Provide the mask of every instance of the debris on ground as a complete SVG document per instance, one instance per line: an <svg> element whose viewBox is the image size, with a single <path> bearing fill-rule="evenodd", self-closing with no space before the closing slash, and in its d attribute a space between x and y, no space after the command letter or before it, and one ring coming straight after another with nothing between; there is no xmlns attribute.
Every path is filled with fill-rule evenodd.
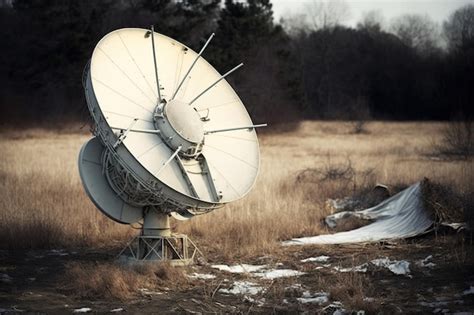
<svg viewBox="0 0 474 315"><path fill-rule="evenodd" d="M332 234L309 237L298 238L283 242L283 245L325 244L339 244L350 243L371 242L384 240L411 237L423 233L431 227L433 223L431 216L423 208L421 194L421 183L419 182L376 206L365 210L353 212L339 212L326 218L326 222L330 221L335 222L347 216L354 216L364 219L375 220L370 224L354 230Z"/></svg>
<svg viewBox="0 0 474 315"><path fill-rule="evenodd" d="M356 211L337 211L351 204L355 204L354 200L345 198L330 201L336 208L333 213L325 218L326 225L330 228L334 228L346 222L362 220L368 224L360 224L355 228L351 226L351 230L337 233L307 237L295 238L281 243L285 245L328 244L340 244L374 242L413 237L427 232L433 227L448 226L458 230L466 228L466 224L462 223L463 203L452 193L447 195L455 196L447 200L439 200L439 196L434 194L441 189L440 185L430 183L428 179L424 179L393 196L370 208ZM384 191L389 194L387 186L379 185L379 196L383 196ZM450 202L454 205L451 207L446 206Z"/></svg>
<svg viewBox="0 0 474 315"><path fill-rule="evenodd" d="M391 196L390 190L387 185L381 184L376 184L376 186L371 190L364 194L360 194L353 196L341 198L332 199L328 199L325 204L325 207L328 212L332 214L344 211L357 211L362 210L366 208L372 207L380 203Z"/></svg>
<svg viewBox="0 0 474 315"><path fill-rule="evenodd" d="M345 314L347 313L343 306L343 304L339 301L335 301L331 303L323 308L321 313L324 314L340 315Z"/></svg>
<svg viewBox="0 0 474 315"><path fill-rule="evenodd" d="M219 289L219 292L224 294L243 295L256 295L265 290L264 289L264 288L255 283L247 281L235 281L229 289L225 289L223 288Z"/></svg>
<svg viewBox="0 0 474 315"><path fill-rule="evenodd" d="M355 199L352 197L343 197L345 198L331 199L326 200L325 207L331 214L344 211L352 211L357 210L360 204L359 200Z"/></svg>
<svg viewBox="0 0 474 315"><path fill-rule="evenodd" d="M312 303L314 303L320 305L324 304L328 302L329 302L329 294L325 292L319 292L311 294L309 291L304 291L301 298L297 298L297 301L303 304Z"/></svg>
<svg viewBox="0 0 474 315"><path fill-rule="evenodd" d="M427 268L433 268L437 265L436 264L432 262L433 257L431 254L424 259L417 261L415 264L420 267Z"/></svg>

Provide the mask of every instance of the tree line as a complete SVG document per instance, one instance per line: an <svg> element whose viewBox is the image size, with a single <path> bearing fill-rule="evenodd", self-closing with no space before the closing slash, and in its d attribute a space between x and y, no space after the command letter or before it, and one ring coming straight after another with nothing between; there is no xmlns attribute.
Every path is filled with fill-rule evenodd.
<svg viewBox="0 0 474 315"><path fill-rule="evenodd" d="M100 38L112 30L124 27L137 27L148 28L154 24L155 30L178 40L195 50L199 49L213 31L217 34L203 56L222 73L243 61L246 66L231 76L229 80L241 97L255 122L283 123L302 119L447 119L460 115L472 118L474 96L474 5L467 5L454 11L444 23L440 33L428 16L405 15L393 20L389 29L384 25L382 17L376 12L368 12L354 28L341 25L347 10L342 1L314 2L305 15L285 16L278 22L274 20L271 0L224 0L169 0L0 0L0 33L3 48L0 57L0 108L2 124L25 122L85 121L87 114L81 82L83 68Z"/></svg>

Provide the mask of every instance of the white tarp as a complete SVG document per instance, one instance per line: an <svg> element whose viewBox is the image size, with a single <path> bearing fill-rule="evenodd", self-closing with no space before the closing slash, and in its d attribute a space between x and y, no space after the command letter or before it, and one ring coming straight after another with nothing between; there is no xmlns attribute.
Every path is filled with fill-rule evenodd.
<svg viewBox="0 0 474 315"><path fill-rule="evenodd" d="M352 243L369 242L410 237L418 235L427 231L433 223L433 221L423 207L421 187L421 183L418 182L374 207L356 212L340 212L327 217L326 222L331 226L336 224L338 219L350 216L355 216L364 219L376 220L367 225L354 230L318 236L297 238L288 241L284 241L283 245L327 244L335 244Z"/></svg>

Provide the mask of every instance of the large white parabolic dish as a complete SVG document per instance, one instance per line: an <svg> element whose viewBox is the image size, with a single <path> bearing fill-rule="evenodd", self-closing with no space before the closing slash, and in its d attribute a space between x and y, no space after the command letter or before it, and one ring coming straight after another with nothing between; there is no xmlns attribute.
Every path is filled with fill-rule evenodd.
<svg viewBox="0 0 474 315"><path fill-rule="evenodd" d="M96 134L118 162L142 185L149 191L156 194L162 202L161 207L170 207L169 211L187 210L195 214L241 198L249 192L255 182L259 167L259 151L256 133L253 128L212 133L212 131L253 125L251 120L242 102L229 84L222 80L193 102L198 95L222 76L204 58L199 58L173 99L178 86L198 55L186 46L164 35L153 33L161 98L167 102L164 112L177 134L190 141L202 140L199 156L174 156L173 138L166 141L160 134L139 131L157 130L156 112L158 95L150 31L145 29L126 28L108 34L97 44L84 77L87 102L96 125Z"/></svg>

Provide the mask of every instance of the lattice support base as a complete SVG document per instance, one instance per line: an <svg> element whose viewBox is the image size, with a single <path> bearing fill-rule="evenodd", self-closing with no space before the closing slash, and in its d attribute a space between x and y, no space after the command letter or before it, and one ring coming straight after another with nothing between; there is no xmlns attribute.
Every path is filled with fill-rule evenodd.
<svg viewBox="0 0 474 315"><path fill-rule="evenodd" d="M164 261L170 262L173 266L181 266L193 264L197 255L202 255L202 254L195 244L184 234L173 234L170 236L149 236L141 235L134 238L122 251L119 255L121 259L125 259L131 262L141 262Z"/></svg>

